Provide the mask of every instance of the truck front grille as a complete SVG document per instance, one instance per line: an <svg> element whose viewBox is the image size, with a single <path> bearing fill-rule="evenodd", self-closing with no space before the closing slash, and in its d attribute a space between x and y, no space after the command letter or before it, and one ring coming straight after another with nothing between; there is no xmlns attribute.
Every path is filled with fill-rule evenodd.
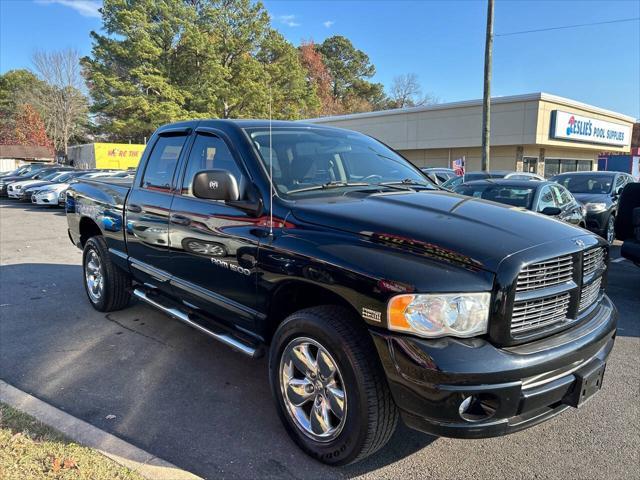
<svg viewBox="0 0 640 480"><path fill-rule="evenodd" d="M538 299L516 302L514 306L511 323L511 333L516 335L521 333L539 329L560 323L566 320L570 301L570 293L564 293L562 294Z"/></svg>
<svg viewBox="0 0 640 480"><path fill-rule="evenodd" d="M597 270L604 266L605 256L604 247L599 247L597 248L591 249L583 252L583 278L585 278L592 274Z"/></svg>
<svg viewBox="0 0 640 480"><path fill-rule="evenodd" d="M523 292L545 288L571 281L573 276L573 259L571 255L567 255L532 264L524 267L518 276L516 288L516 292Z"/></svg>
<svg viewBox="0 0 640 480"><path fill-rule="evenodd" d="M602 280L601 276L594 281L590 284L582 287L579 305L579 311L582 312L593 304L597 299L599 295L601 287Z"/></svg>

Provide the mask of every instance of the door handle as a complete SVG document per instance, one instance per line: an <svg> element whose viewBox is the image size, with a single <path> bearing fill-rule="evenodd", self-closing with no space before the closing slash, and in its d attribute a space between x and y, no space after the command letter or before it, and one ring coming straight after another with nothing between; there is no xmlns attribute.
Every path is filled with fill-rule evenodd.
<svg viewBox="0 0 640 480"><path fill-rule="evenodd" d="M142 208L140 205L134 204L130 204L128 205L127 206L127 211L133 213L138 213L142 212Z"/></svg>
<svg viewBox="0 0 640 480"><path fill-rule="evenodd" d="M179 225L186 226L190 224L191 222L190 218L187 217L182 215L176 214L171 214L170 217L170 222Z"/></svg>

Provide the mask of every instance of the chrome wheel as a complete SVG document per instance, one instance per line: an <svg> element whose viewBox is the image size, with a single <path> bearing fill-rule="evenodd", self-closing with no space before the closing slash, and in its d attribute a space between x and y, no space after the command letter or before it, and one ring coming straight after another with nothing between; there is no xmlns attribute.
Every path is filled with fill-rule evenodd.
<svg viewBox="0 0 640 480"><path fill-rule="evenodd" d="M346 393L342 376L335 360L321 344L310 338L300 337L291 341L284 350L280 362L279 370L280 386L286 410L298 428L308 437L319 442L328 442L336 438L341 432L345 422L347 412Z"/></svg>
<svg viewBox="0 0 640 480"><path fill-rule="evenodd" d="M85 277L88 295L94 303L100 301L103 294L104 286L104 277L102 271L102 265L99 256L94 250L90 250L87 255L85 267Z"/></svg>
<svg viewBox="0 0 640 480"><path fill-rule="evenodd" d="M611 244L614 242L615 238L615 218L612 216L610 216L608 221L607 228L607 241Z"/></svg>

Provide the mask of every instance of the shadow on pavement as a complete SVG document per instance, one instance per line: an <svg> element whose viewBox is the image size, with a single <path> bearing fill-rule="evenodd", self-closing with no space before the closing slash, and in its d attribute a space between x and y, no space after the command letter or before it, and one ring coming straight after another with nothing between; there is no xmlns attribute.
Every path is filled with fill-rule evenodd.
<svg viewBox="0 0 640 480"><path fill-rule="evenodd" d="M620 262L611 262L609 266L606 290L611 299L618 310L619 315L617 336L634 337L640 337L640 268L627 260ZM613 245L610 254L612 259L620 258L620 245Z"/></svg>
<svg viewBox="0 0 640 480"><path fill-rule="evenodd" d="M31 211L47 211L54 215L59 216L66 216L65 209L57 206L36 205L29 202L10 199L6 197L2 197L0 200L0 205L5 208L20 209L26 212Z"/></svg>
<svg viewBox="0 0 640 480"><path fill-rule="evenodd" d="M0 378L63 410L196 474L211 478L347 478L366 473L397 461L429 445L436 438L412 431L401 425L388 446L364 462L344 468L326 467L303 454L287 436L277 416L269 389L266 359L251 360L145 305L132 302L128 309L103 315L92 309L83 290L81 266L77 265L43 264L16 264L0 267Z"/></svg>

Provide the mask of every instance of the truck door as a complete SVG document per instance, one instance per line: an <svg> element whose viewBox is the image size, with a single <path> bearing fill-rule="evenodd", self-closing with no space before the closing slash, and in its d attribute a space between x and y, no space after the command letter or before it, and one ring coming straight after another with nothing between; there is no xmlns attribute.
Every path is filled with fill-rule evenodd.
<svg viewBox="0 0 640 480"><path fill-rule="evenodd" d="M125 216L126 225L125 234L132 272L137 281L170 291L169 278L169 215L173 197L172 184L177 165L187 137L185 132L162 135L157 137L143 171L137 175L132 189L127 198Z"/></svg>
<svg viewBox="0 0 640 480"><path fill-rule="evenodd" d="M240 209L219 201L195 198L192 192L192 183L194 175L201 170L222 169L229 171L237 180L242 200L251 182L239 158L235 156L221 133L210 129L199 129L180 177L179 184L171 209L169 228L169 243L171 254L170 269L174 291L177 297L187 300L189 304L207 311L217 317L253 328L257 314L255 307L256 274L254 270L260 233L256 229L257 219Z"/></svg>

